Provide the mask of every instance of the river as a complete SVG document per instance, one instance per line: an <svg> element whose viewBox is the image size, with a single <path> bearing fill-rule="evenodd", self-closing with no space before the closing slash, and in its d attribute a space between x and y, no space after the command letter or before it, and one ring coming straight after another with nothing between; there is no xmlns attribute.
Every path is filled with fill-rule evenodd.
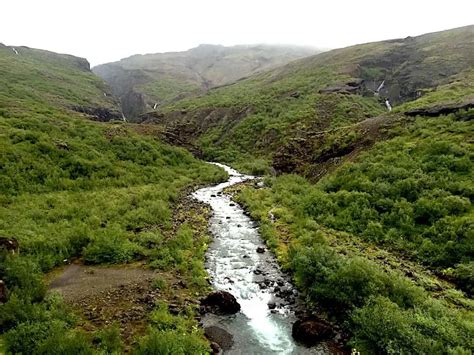
<svg viewBox="0 0 474 355"><path fill-rule="evenodd" d="M234 203L223 191L227 187L253 179L256 177L242 174L225 165L214 163L227 171L229 175L228 181L215 186L200 189L193 193L194 198L209 205L213 211L209 226L213 239L207 253L206 265L213 287L218 290L225 290L234 295L241 306L241 311L235 315L229 316L206 315L202 321L204 327L216 326L233 335L233 345L225 350L225 354L328 354L328 349L324 344L309 349L295 343L291 335L291 326L295 319L294 310L299 296L290 283L288 276L281 271L272 254L266 248L260 237L258 227L238 204ZM258 247L265 248L263 253L256 252Z"/></svg>

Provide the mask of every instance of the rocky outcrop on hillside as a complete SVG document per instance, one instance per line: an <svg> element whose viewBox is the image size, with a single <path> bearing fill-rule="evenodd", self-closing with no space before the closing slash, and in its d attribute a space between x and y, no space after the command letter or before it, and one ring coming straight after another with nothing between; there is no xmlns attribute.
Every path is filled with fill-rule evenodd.
<svg viewBox="0 0 474 355"><path fill-rule="evenodd" d="M474 98L469 98L471 99L465 101L461 103L443 104L436 105L429 107L418 108L410 110L404 112L405 115L410 116L416 116L420 115L421 116L436 117L441 115L445 115L457 112L461 110L466 110L474 108Z"/></svg>
<svg viewBox="0 0 474 355"><path fill-rule="evenodd" d="M351 94L362 94L364 90L363 83L364 85L364 80L359 78L354 78L354 79L346 82L329 86L323 89L319 90L319 93L325 94L328 93Z"/></svg>
<svg viewBox="0 0 474 355"><path fill-rule="evenodd" d="M317 180L325 174L338 166L348 159L352 159L360 152L368 148L382 138L387 128L399 121L400 117L396 116L381 116L374 118L370 118L352 126L323 131L307 131L297 137L290 139L276 151L273 157L272 164L277 173L297 173L305 176L313 180Z"/></svg>
<svg viewBox="0 0 474 355"><path fill-rule="evenodd" d="M123 120L122 114L120 111L102 107L91 107L79 106L75 106L71 108L77 112L83 113L89 116L96 121L105 122L113 120Z"/></svg>
<svg viewBox="0 0 474 355"><path fill-rule="evenodd" d="M421 36L385 41L387 50L376 53L360 60L353 74L361 78L365 79L367 88L374 92L383 84L378 93L381 97L388 98L392 104L396 105L403 102L414 100L423 95L425 89L434 87L449 82L450 77L474 66L474 56L472 51L474 44L474 26L468 26L447 31L427 34Z"/></svg>

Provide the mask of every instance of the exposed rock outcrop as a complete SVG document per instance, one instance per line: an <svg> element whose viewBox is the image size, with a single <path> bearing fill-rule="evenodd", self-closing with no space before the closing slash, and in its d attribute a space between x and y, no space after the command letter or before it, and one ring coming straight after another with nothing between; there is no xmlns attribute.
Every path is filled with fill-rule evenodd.
<svg viewBox="0 0 474 355"><path fill-rule="evenodd" d="M133 90L129 90L126 94L120 96L120 100L123 112L126 117L136 117L146 110L147 105L146 104L144 95L140 93Z"/></svg>
<svg viewBox="0 0 474 355"><path fill-rule="evenodd" d="M229 350L234 343L233 336L228 332L224 329L216 326L209 326L204 329L205 335L212 343L211 344L214 353L219 353L219 348L212 344L213 343L217 344L222 350Z"/></svg>
<svg viewBox="0 0 474 355"><path fill-rule="evenodd" d="M325 94L330 93L335 93L348 95L349 94L360 94L362 93L364 88L363 87L364 80L359 78L354 78L354 79L345 83L338 84L327 87L323 89L319 90L319 93Z"/></svg>
<svg viewBox="0 0 474 355"><path fill-rule="evenodd" d="M5 303L6 303L7 299L7 291L6 286L3 280L0 280L0 304Z"/></svg>
<svg viewBox="0 0 474 355"><path fill-rule="evenodd" d="M205 132L215 127L219 129L221 135L218 140L224 139L225 137L239 122L252 113L252 107L239 108L237 107L218 107L214 108L201 108L188 112L182 110L164 113L162 112L151 112L144 114L139 117L138 122L146 124L156 124L165 126L166 130L163 133L163 140L169 144L181 146L189 150L198 157L201 157L201 152L194 144L197 138Z"/></svg>
<svg viewBox="0 0 474 355"><path fill-rule="evenodd" d="M324 174L338 166L344 161L353 157L373 144L383 136L387 129L397 122L398 116L381 116L365 120L355 125L345 128L344 127L323 131L308 131L303 133L298 137L292 139L288 139L274 154L272 164L277 173L296 173L301 174L313 180L317 180ZM349 131L354 134L348 134Z"/></svg>
<svg viewBox="0 0 474 355"><path fill-rule="evenodd" d="M75 106L71 109L78 112L83 113L90 116L95 120L102 122L106 122L112 120L123 120L122 115L120 112L106 108L100 107L89 107L79 106Z"/></svg>
<svg viewBox="0 0 474 355"><path fill-rule="evenodd" d="M15 254L19 253L19 245L18 241L12 238L4 237L0 236L0 250L3 250L10 253Z"/></svg>
<svg viewBox="0 0 474 355"><path fill-rule="evenodd" d="M404 112L405 115L410 116L415 116L419 115L423 116L436 117L441 115L445 115L458 112L458 111L463 110L474 108L474 97L472 100L465 102L457 104L452 104L438 105L430 107L420 108L411 110Z"/></svg>

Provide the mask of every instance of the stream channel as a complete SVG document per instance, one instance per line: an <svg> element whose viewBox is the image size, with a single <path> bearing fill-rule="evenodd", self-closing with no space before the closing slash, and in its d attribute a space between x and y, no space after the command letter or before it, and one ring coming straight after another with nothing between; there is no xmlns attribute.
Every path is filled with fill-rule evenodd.
<svg viewBox="0 0 474 355"><path fill-rule="evenodd" d="M330 352L324 343L310 349L296 344L291 336L291 326L296 319L294 313L299 301L296 289L291 285L289 277L281 271L272 253L268 251L259 234L258 225L247 216L244 210L222 191L226 188L256 178L248 175L244 175L225 165L214 163L227 171L229 175L228 181L215 186L200 189L193 193L194 198L209 205L214 213L208 225L213 238L207 252L206 265L214 289L228 291L235 297L241 306L240 312L234 315L226 316L207 314L202 319L203 326L222 329L233 336L233 342L224 350L224 354L326 354ZM257 247L265 248L265 252L257 253Z"/></svg>

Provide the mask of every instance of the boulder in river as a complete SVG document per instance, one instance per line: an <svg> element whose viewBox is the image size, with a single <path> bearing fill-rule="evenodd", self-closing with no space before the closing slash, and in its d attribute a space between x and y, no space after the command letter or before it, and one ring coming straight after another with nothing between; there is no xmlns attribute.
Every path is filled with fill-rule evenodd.
<svg viewBox="0 0 474 355"><path fill-rule="evenodd" d="M216 350L219 354L219 348L223 350L229 350L234 343L233 336L228 332L224 329L217 326L209 326L204 329L205 335L211 342L212 349L215 354ZM212 343L217 344L218 347L212 345Z"/></svg>
<svg viewBox="0 0 474 355"><path fill-rule="evenodd" d="M219 314L234 314L240 311L240 305L232 294L226 291L215 291L210 293L207 297L200 301L204 311Z"/></svg>
<svg viewBox="0 0 474 355"><path fill-rule="evenodd" d="M218 343L214 342L211 342L210 345L212 352L212 354L219 354L223 351L222 350Z"/></svg>
<svg viewBox="0 0 474 355"><path fill-rule="evenodd" d="M256 252L259 253L263 253L265 252L265 248L260 246L258 248L257 246Z"/></svg>
<svg viewBox="0 0 474 355"><path fill-rule="evenodd" d="M331 325L327 322L323 320L316 317L308 317L301 319L297 320L293 325L292 330L292 335L294 339L308 346L312 346L322 341L331 339L335 335Z"/></svg>

